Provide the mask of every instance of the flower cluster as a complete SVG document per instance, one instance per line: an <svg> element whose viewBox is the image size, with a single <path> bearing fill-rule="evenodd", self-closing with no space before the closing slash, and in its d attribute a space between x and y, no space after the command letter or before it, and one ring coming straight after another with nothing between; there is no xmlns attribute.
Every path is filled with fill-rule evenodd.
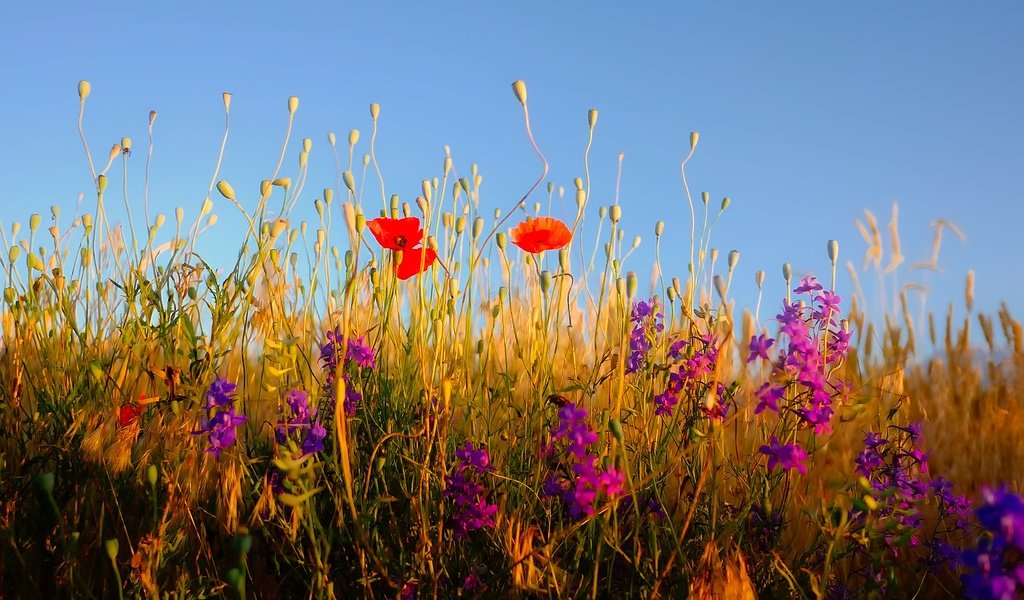
<svg viewBox="0 0 1024 600"><path fill-rule="evenodd" d="M813 276L804 278L794 292L811 295L812 303L809 307L802 301L784 304L783 312L776 317L780 325L778 338L773 339L764 334L752 336L749 345L748 362L759 360L772 361L768 350L785 336L787 343L772 364L772 375L754 392L757 399L755 415L767 410L780 413L779 402L785 398L788 389L792 391L789 407L799 418L802 426L812 428L816 436L832 432L833 398L846 393L846 383L838 378L830 378L828 374L833 368L844 360L849 349L849 341L852 334L846 321L838 322L840 297L832 291L825 291Z"/></svg>
<svg viewBox="0 0 1024 600"><path fill-rule="evenodd" d="M907 426L890 426L888 438L876 433L867 433L863 442L864 447L856 459L856 473L863 478L860 485L868 494L861 505L852 515L857 533L862 542L860 549L870 557L858 573L884 591L891 566L897 560L905 561L922 553L929 569L955 564L959 552L943 538L950 535L963 536L971 503L966 497L954 495L951 484L939 477L928 480L923 476L928 474L928 454L921 449L921 424L915 423ZM936 504L936 528L929 532L923 531L925 520L920 507L930 503Z"/></svg>
<svg viewBox="0 0 1024 600"><path fill-rule="evenodd" d="M235 442L237 437L236 428L245 423L247 419L245 415L237 413L233 402L236 385L224 378L218 377L211 383L205 396L206 402L204 407L209 415L205 425L199 430L192 433L197 435L208 434L208 447L204 451L219 457L224 448L232 446Z"/></svg>
<svg viewBox="0 0 1024 600"><path fill-rule="evenodd" d="M372 348L367 344L364 337L349 338L345 346L343 358L340 349L345 340L340 328L336 327L326 333L326 342L320 345L320 361L325 374L325 382L322 390L329 401L333 403L333 386L338 372L339 362L343 360L342 371L346 365L354 365L359 368L375 368L376 358ZM342 376L346 384L345 388L344 409L347 415L354 415L363 395L351 384L351 377L344 372Z"/></svg>
<svg viewBox="0 0 1024 600"><path fill-rule="evenodd" d="M712 333L695 336L690 344L685 340L678 340L669 346L668 359L676 362L675 368L669 372L667 384L663 391L654 397L655 414L669 416L673 414L681 398L704 399L700 404L700 410L712 420L721 421L727 416L729 404L724 401L727 390L725 385L714 380L719 354L718 338Z"/></svg>
<svg viewBox="0 0 1024 600"><path fill-rule="evenodd" d="M558 415L559 423L551 431L552 438L547 450L548 455L554 457L559 447L565 452L557 470L544 482L544 495L550 497L560 496L568 507L569 517L578 518L593 515L596 511L596 504L600 494L614 501L623 494L623 475L612 466L598 467L598 457L592 453L591 448L599 439L597 433L587 424L588 410L570 403L560 408Z"/></svg>
<svg viewBox="0 0 1024 600"><path fill-rule="evenodd" d="M969 571L962 576L963 592L968 598L990 599L1019 598L1024 589L1024 499L1002 486L998 489L985 488L982 492L983 503L976 511L977 520L986 529L986 534L978 543L977 547L964 553L963 566Z"/></svg>
<svg viewBox="0 0 1024 600"><path fill-rule="evenodd" d="M633 304L630 320L633 326L630 336L630 353L625 368L627 374L635 373L647 364L647 356L653 343L664 330L663 315L659 310L654 298L648 301L639 301Z"/></svg>
<svg viewBox="0 0 1024 600"><path fill-rule="evenodd" d="M275 431L276 439L279 444L286 444L293 434L302 434L298 437L301 441L300 446L304 455L321 452L324 448L324 440L327 434L327 430L321 423L316 421L317 409L310 407L308 393L297 388L289 391L285 401L291 413L289 417L282 416L279 420Z"/></svg>
<svg viewBox="0 0 1024 600"><path fill-rule="evenodd" d="M443 493L455 506L449 518L448 525L456 539L464 537L470 532L486 527L494 527L493 515L497 512L497 505L488 503L484 487L480 480L482 476L492 470L488 452L484 449L476 449L470 441L464 447L455 451L459 463L452 473L445 477L445 489Z"/></svg>

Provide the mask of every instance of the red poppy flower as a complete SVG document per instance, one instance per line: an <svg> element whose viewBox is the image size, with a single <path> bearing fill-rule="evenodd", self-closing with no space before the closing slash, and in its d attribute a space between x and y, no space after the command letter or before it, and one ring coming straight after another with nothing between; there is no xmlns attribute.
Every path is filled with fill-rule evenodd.
<svg viewBox="0 0 1024 600"><path fill-rule="evenodd" d="M432 265L437 259L437 253L432 249L423 247L424 232L420 227L419 219L415 217L396 219L381 217L366 222L370 231L383 248L401 252L401 256L395 264L396 277L401 280L406 280L424 271Z"/></svg>
<svg viewBox="0 0 1024 600"><path fill-rule="evenodd" d="M433 249L429 248L420 248L408 249L402 252L401 258L396 266L396 275L399 280L406 280L424 271L432 265L437 259L437 253Z"/></svg>
<svg viewBox="0 0 1024 600"><path fill-rule="evenodd" d="M137 420L141 415L143 410L142 407L134 403L124 404L119 410L118 419L119 425L123 427L128 425Z"/></svg>
<svg viewBox="0 0 1024 600"><path fill-rule="evenodd" d="M419 245L423 238L423 231L420 227L419 219L415 217L396 219L382 217L366 221L370 231L381 246L388 249L399 251Z"/></svg>
<svg viewBox="0 0 1024 600"><path fill-rule="evenodd" d="M539 217L521 223L511 230L512 243L529 253L536 253L546 250L553 250L561 248L568 244L572 237L571 232L563 222L551 217Z"/></svg>

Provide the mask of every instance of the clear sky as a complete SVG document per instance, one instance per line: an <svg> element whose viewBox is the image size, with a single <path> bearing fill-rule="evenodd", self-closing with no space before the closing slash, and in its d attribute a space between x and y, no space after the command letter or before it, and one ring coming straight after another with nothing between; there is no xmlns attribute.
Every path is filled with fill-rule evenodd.
<svg viewBox="0 0 1024 600"><path fill-rule="evenodd" d="M911 263L931 254L931 220L946 217L965 231L966 243L946 234L940 258L942 274L907 274L933 288L932 305L962 300L964 275L970 267L977 273L977 308L992 310L1004 298L1020 318L1024 313L1021 226L1024 222L1024 4L1017 2L643 2L629 8L622 2L180 2L36 3L22 0L5 9L6 32L0 39L0 219L6 226L56 203L71 211L80 192L87 192L87 209L93 209L89 172L76 131L78 80L92 81L85 128L98 162L123 135L136 141L129 173L132 203L140 207L148 111L158 110L150 210L171 215L177 205L195 216L207 191L222 133L221 91L233 92L232 130L221 174L252 202L276 163L287 118L286 99L300 97L293 140L312 138L311 173L297 215L313 220L312 199L337 176L325 137L333 130L341 144L352 127L364 131L358 152L367 150L370 102L382 104L378 152L388 191L413 201L423 179L438 175L446 143L462 174L475 162L484 176L482 204L506 209L539 174L509 83L526 80L536 138L551 162L550 180L569 189L582 172L588 108L600 109L592 155L592 209L612 201L617 153L624 152L621 199L627 236L642 235L645 243L627 267L649 274L655 220L667 221L666 274L684 275L689 219L677 169L693 129L701 133L699 149L688 168L692 189L733 200L715 233L713 246L742 251L735 288L741 299L752 297L754 270L768 271L766 306L774 311L783 292L779 266L788 259L797 273L827 274L826 240L839 239L842 255L860 265L865 249L853 222L867 207L886 225L893 202L899 202L903 252ZM207 239L213 261L228 266L241 236L230 220L233 209L221 203L218 235ZM295 175L299 145L293 142L282 174ZM571 216L571 193L556 216Z"/></svg>

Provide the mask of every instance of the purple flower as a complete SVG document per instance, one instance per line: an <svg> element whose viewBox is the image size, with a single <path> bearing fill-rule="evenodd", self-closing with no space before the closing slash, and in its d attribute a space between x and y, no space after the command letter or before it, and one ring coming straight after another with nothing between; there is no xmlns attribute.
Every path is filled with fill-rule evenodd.
<svg viewBox="0 0 1024 600"><path fill-rule="evenodd" d="M784 396L785 391L785 387L776 386L769 382L764 382L755 393L758 400L758 404L755 408L755 414L760 414L766 408L770 409L774 412L779 413L778 401Z"/></svg>
<svg viewBox="0 0 1024 600"><path fill-rule="evenodd" d="M473 531L486 527L494 527L493 517L497 510L497 505L488 503L486 499L486 491L482 483L476 479L482 474L491 471L489 456L485 449L475 449L471 442L467 442L466 447L455 452L460 464L445 478L445 488L443 495L454 503L454 509L447 523L456 539L464 537Z"/></svg>
<svg viewBox="0 0 1024 600"><path fill-rule="evenodd" d="M364 368L373 368L375 365L375 358L373 350L367 345L363 336L361 336L355 340L349 339L346 359Z"/></svg>
<svg viewBox="0 0 1024 600"><path fill-rule="evenodd" d="M475 469L477 472L482 473L492 470L490 464L488 452L484 449L474 449L472 442L467 442L465 448L456 450L456 456L466 467Z"/></svg>
<svg viewBox="0 0 1024 600"><path fill-rule="evenodd" d="M801 279L800 286L793 291L798 294L816 291L821 291L823 288L814 276L806 276Z"/></svg>
<svg viewBox="0 0 1024 600"><path fill-rule="evenodd" d="M234 406L230 406L225 409L220 409L212 415L201 429L193 434L208 433L208 446L205 451L218 459L223 449L234 445L237 437L236 428L245 423L247 419L245 415L237 414Z"/></svg>
<svg viewBox="0 0 1024 600"><path fill-rule="evenodd" d="M774 344L775 340L766 334L762 334L757 336L752 336L749 345L749 355L747 359L748 364L759 357L765 360L771 360L767 353L768 349Z"/></svg>
<svg viewBox="0 0 1024 600"><path fill-rule="evenodd" d="M1001 599L1016 599L1020 590L1024 590L1024 499L1002 487L997 489L986 488L982 490L983 505L975 511L981 525L987 530L989 535L982 537L976 548L963 553L963 566L969 572L962 574L963 592L968 598Z"/></svg>
<svg viewBox="0 0 1024 600"><path fill-rule="evenodd" d="M304 454L314 454L323 451L324 447L324 440L327 433L326 429L321 423L314 423L308 429L302 444L302 449Z"/></svg>
<svg viewBox="0 0 1024 600"><path fill-rule="evenodd" d="M805 462L808 457L807 452L798 443L786 444L780 444L777 437L773 435L768 445L762 445L758 451L768 457L768 470L774 470L776 466L780 466L784 469L788 470L795 469L802 474L807 474L807 469Z"/></svg>
<svg viewBox="0 0 1024 600"><path fill-rule="evenodd" d="M208 410L218 407L223 407L231 404L233 400L236 384L222 377L217 377L210 385L206 394L206 404L204 408Z"/></svg>

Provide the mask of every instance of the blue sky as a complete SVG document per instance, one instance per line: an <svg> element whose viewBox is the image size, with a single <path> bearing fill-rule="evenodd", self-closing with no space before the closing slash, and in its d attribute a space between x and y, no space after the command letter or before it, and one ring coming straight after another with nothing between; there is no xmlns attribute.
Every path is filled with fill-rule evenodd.
<svg viewBox="0 0 1024 600"><path fill-rule="evenodd" d="M903 251L911 262L929 257L932 219L949 218L968 235L964 244L946 235L938 274L906 274L932 287L931 305L962 304L964 274L973 267L977 275L977 308L993 310L1003 298L1019 316L1024 313L1020 229L1024 219L1024 70L1024 4L1012 2L850 3L654 2L632 10L613 2L360 2L109 3L87 9L80 3L19 3L7 10L8 33L0 40L1 221L6 225L58 203L70 212L79 193L92 189L76 128L78 80L92 81L85 128L98 161L124 135L136 141L129 173L132 203L140 207L148 112L158 110L150 211L171 214L178 205L194 216L204 199L222 134L221 91L233 92L232 131L221 175L252 200L277 161L291 94L301 98L293 139L312 138L311 171L298 216L313 219L312 198L336 179L325 135L360 128L367 149L370 102L382 104L378 152L389 192L413 201L423 179L439 174L444 145L450 145L461 173L477 162L484 177L483 205L506 209L539 174L509 83L520 78L528 83L535 136L551 163L550 180L567 188L582 172L588 108L599 108L600 119L591 156L593 209L612 200L617 153L625 153L621 195L627 239L640 234L645 243L627 267L649 274L655 220L667 221L666 274L684 274L689 218L677 170L692 130L701 132L700 147L687 169L694 192L708 190L715 205L726 195L733 203L716 230L713 246L742 251L734 289L741 301L753 297L753 272L762 267L768 274L766 306L774 310L783 292L779 266L788 259L797 272L827 273L826 240L839 239L842 255L860 265L865 248L853 223L866 207L886 226L892 203L899 201ZM220 230L206 242L213 261L228 266L240 239L229 205L219 204ZM292 143L284 174L296 171L298 143ZM571 193L557 216L571 215Z"/></svg>

